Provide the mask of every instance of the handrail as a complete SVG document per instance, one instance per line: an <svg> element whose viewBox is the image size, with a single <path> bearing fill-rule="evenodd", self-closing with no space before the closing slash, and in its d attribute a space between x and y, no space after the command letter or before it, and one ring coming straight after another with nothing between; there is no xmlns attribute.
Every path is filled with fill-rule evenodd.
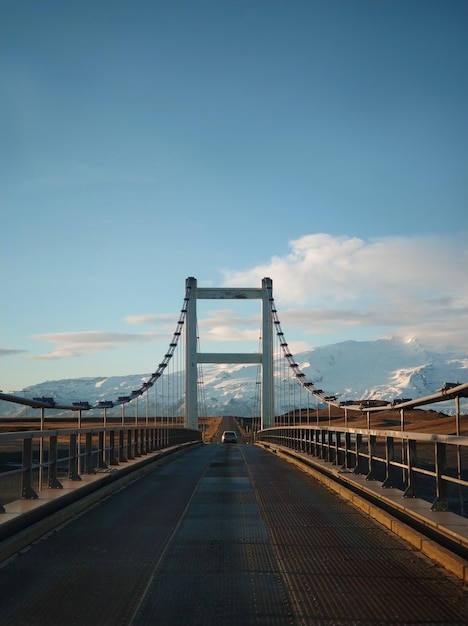
<svg viewBox="0 0 468 626"><path fill-rule="evenodd" d="M78 428L65 428L4 433L0 434L0 513L6 512L2 506L18 499L37 499L40 491L45 488L62 489L62 480L80 481L83 474L93 474L103 471L109 471L111 467L164 448L191 442L202 441L201 431L172 426L160 426L124 425L119 424L108 426L93 426Z"/></svg>
<svg viewBox="0 0 468 626"><path fill-rule="evenodd" d="M434 434L403 431L302 425L271 428L256 433L256 442L276 444L330 462L344 470L365 475L368 480L379 480L383 487L395 487L402 490L402 497L419 497L430 501L432 511L452 511L468 517L464 505L468 492L468 436Z"/></svg>

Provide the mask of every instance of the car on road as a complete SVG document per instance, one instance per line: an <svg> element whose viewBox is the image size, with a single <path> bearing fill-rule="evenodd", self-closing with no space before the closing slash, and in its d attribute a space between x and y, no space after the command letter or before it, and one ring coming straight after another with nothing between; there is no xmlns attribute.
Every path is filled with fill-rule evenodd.
<svg viewBox="0 0 468 626"><path fill-rule="evenodd" d="M221 442L224 444L225 443L237 443L237 434L233 431L224 431L221 438Z"/></svg>

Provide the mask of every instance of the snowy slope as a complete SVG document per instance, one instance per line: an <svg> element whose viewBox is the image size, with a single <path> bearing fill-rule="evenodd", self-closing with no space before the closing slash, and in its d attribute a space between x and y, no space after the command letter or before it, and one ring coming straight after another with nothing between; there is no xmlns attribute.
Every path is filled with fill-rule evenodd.
<svg viewBox="0 0 468 626"><path fill-rule="evenodd" d="M392 338L363 342L349 341L322 347L295 355L295 360L308 380L327 394L337 396L338 400L349 400L369 398L390 400L401 396L415 398L435 393L445 382L468 382L468 357L460 351L459 355L446 351L435 351L415 341L407 342ZM255 412L255 398L258 394L259 371L256 365L238 365L203 365L200 385L204 390L206 413L213 415L225 414L251 417ZM85 378L51 381L30 387L17 394L29 397L53 397L58 404L70 404L77 401L87 401L93 404L101 400L117 400L118 396L129 395L149 378L149 373L117 377ZM14 415L25 410L18 406L0 402L0 415ZM149 393L149 408L154 406L154 388ZM146 400L143 396L139 402L142 413L146 408ZM125 413L132 414L135 408L128 406ZM282 378L288 370L282 369ZM119 406L112 411L121 412Z"/></svg>

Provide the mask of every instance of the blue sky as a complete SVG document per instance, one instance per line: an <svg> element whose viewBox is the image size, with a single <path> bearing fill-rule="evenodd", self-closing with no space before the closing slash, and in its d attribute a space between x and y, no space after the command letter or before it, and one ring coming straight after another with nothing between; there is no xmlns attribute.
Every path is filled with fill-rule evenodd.
<svg viewBox="0 0 468 626"><path fill-rule="evenodd" d="M398 335L444 346L467 346L468 124L468 2L460 0L177 0L145 1L99 0L61 1L5 0L0 1L0 129L1 287L0 388L6 391L57 378L150 372L160 361L175 328L184 295L185 277L195 276L200 286L260 286L262 276L271 276L282 328L295 350L351 339L362 340ZM246 345L257 349L258 308L236 309L229 300L221 307L209 302L200 309L202 348L208 351L244 351ZM240 329L236 314L247 315Z"/></svg>

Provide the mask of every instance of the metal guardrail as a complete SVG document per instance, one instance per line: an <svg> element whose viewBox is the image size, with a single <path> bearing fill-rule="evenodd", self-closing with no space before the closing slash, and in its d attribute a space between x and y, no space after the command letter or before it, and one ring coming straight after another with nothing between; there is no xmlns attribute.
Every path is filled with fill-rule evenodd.
<svg viewBox="0 0 468 626"><path fill-rule="evenodd" d="M450 511L467 517L468 509L468 437L464 436L417 433L405 431L372 430L353 428L331 428L315 426L287 426L261 430L256 433L256 442L273 444L315 457L357 474L365 474L367 479L380 481L382 486L401 489L403 497L417 497L430 502L433 511Z"/></svg>
<svg viewBox="0 0 468 626"><path fill-rule="evenodd" d="M93 474L106 471L115 466L164 448L202 440L202 432L195 430L166 426L161 427L149 426L123 426L118 426L14 432L0 434L0 513L4 512L4 505L19 499L37 499L40 491L45 488L62 489L62 480L80 481L83 474Z"/></svg>

